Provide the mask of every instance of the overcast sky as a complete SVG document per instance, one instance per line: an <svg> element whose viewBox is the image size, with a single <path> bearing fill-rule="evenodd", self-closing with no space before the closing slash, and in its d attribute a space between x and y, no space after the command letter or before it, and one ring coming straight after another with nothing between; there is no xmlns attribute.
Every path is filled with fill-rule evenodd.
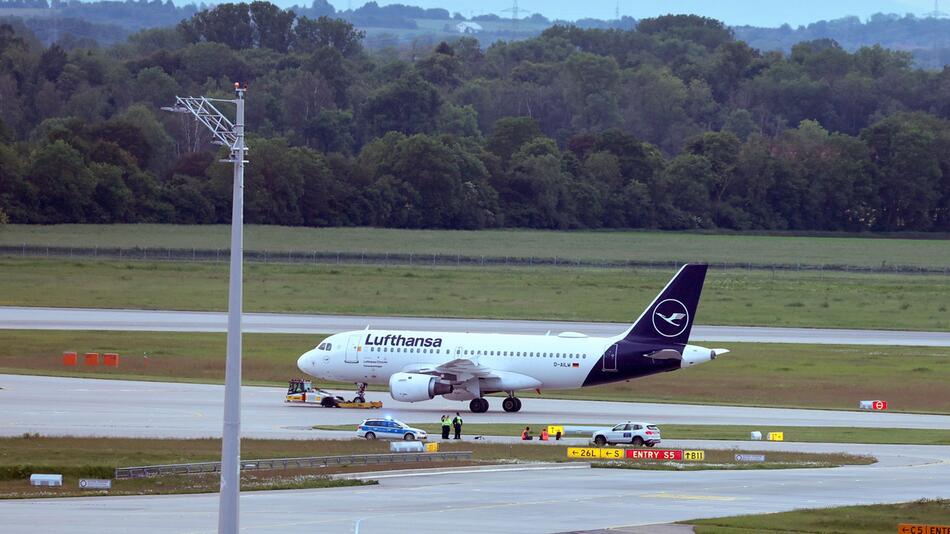
<svg viewBox="0 0 950 534"><path fill-rule="evenodd" d="M706 0L620 0L620 14L641 18L670 13L692 13L716 18L732 25L778 26L786 22L794 26L806 24L819 20L855 15L863 19L874 13L922 14L933 10L933 0ZM550 18L573 20L586 17L604 19L613 19L618 0L519 0L519 8L528 14L538 12ZM441 7L453 12L460 12L467 17L487 13L507 15L500 10L512 7L513 0L376 0L381 5L399 3L424 7ZM356 8L364 4L366 0L329 0L338 9ZM309 0L278 0L280 5L309 4ZM950 12L950 0L941 0L941 10Z"/></svg>

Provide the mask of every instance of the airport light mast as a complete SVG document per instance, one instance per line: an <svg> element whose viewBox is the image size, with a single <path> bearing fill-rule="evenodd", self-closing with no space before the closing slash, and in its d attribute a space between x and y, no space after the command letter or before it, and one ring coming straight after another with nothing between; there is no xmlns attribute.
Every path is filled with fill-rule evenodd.
<svg viewBox="0 0 950 534"><path fill-rule="evenodd" d="M200 97L176 97L175 106L161 108L167 111L182 113L189 113L210 130L214 137L213 142L230 148L230 158L220 162L233 163L233 190L231 232L226 369L218 528L218 534L237 534L239 529L241 382L242 337L241 333L243 262L243 210L244 166L247 149L244 138L244 110L246 86L234 83L235 100ZM214 102L235 104L236 108L234 124L214 106Z"/></svg>

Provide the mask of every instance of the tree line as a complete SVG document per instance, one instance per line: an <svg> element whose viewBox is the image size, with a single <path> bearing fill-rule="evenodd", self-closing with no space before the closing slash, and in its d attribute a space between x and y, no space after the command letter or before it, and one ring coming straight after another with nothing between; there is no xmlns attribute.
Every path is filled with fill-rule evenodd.
<svg viewBox="0 0 950 534"><path fill-rule="evenodd" d="M0 26L0 220L24 223L107 222L224 223L230 216L230 167L217 162L223 155L190 117L158 111L181 94L229 98L234 80L247 82L250 162L245 175L248 223L315 226L364 225L416 228L698 228L857 231L948 231L950 226L950 72L914 69L910 55L877 47L848 52L829 39L798 43L789 54L759 51L738 40L721 22L694 16L670 16L643 20L631 31L554 26L532 40L494 43L484 50L475 39L463 38L426 49L408 47L369 52L362 47L363 33L346 21L325 16L312 18L263 2L218 5L169 28L144 30L109 48L44 47L25 27Z"/></svg>

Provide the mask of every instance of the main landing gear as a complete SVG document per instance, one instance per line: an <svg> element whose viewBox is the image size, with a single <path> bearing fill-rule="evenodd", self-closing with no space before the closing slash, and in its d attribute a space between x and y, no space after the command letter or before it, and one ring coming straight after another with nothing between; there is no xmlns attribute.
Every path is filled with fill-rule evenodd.
<svg viewBox="0 0 950 534"><path fill-rule="evenodd" d="M357 392L355 397L352 402L361 402L359 403L365 402L365 392L367 385L367 383L356 382L357 388Z"/></svg>
<svg viewBox="0 0 950 534"><path fill-rule="evenodd" d="M502 404L504 411L509 412L517 412L521 410L522 404L521 400L514 396L515 395L511 395L505 399Z"/></svg>
<svg viewBox="0 0 950 534"><path fill-rule="evenodd" d="M502 408L507 412L516 412L520 411L522 404L521 400L512 395L502 401ZM488 411L489 407L489 402L484 398L477 398L470 401L470 410L474 413L484 413Z"/></svg>
<svg viewBox="0 0 950 534"><path fill-rule="evenodd" d="M486 399L482 398L477 398L470 401L470 408L471 412L476 413L484 413L488 411L489 407L489 403Z"/></svg>

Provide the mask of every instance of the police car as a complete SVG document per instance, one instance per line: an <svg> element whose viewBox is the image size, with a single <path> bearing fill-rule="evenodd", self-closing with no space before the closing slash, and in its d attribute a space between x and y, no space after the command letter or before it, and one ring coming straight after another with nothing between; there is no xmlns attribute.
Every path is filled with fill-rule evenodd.
<svg viewBox="0 0 950 534"><path fill-rule="evenodd" d="M596 445L601 446L608 444L629 443L637 447L643 446L652 447L661 442L661 437L659 428L654 424L643 422L626 421L611 428L599 430L593 433L592 440Z"/></svg>
<svg viewBox="0 0 950 534"><path fill-rule="evenodd" d="M356 433L358 437L364 438L369 440L380 439L400 439L408 441L427 439L427 433L422 430L410 427L402 422L389 418L382 419L365 419L358 427Z"/></svg>

